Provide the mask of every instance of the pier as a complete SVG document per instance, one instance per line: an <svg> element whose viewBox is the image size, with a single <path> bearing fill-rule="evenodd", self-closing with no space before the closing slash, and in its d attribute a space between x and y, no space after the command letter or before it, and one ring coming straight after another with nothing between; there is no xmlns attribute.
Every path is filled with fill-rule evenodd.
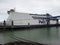
<svg viewBox="0 0 60 45"><path fill-rule="evenodd" d="M11 24L12 25L6 25L6 21L4 19L3 25L0 25L0 29L13 29L11 28L16 29L21 29L34 28L42 28L43 26L43 28L48 26L49 27L53 27L60 26L59 21L59 19L49 19L47 20L47 24L44 24L44 23L41 25L37 24L39 25L30 25L30 23L29 23L26 25L14 25L14 21L12 19ZM51 20L55 20L56 22L56 24L50 24L50 22Z"/></svg>

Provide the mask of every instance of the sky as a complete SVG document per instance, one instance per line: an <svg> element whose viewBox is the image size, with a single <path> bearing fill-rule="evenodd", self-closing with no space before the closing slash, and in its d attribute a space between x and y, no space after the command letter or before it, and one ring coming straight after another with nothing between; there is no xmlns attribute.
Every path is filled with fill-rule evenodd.
<svg viewBox="0 0 60 45"><path fill-rule="evenodd" d="M40 14L44 14L48 13L54 16L56 16L60 15L60 0L0 0L0 21L7 20L7 19L9 15L7 13L8 10L13 9L15 8L16 12L20 12L29 13Z"/></svg>

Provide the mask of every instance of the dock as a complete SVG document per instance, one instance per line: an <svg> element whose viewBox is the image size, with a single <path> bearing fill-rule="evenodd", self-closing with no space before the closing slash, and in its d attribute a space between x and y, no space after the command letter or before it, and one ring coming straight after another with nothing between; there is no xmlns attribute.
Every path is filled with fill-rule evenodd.
<svg viewBox="0 0 60 45"><path fill-rule="evenodd" d="M48 19L47 22L47 24L45 24L39 25L41 24L34 25L30 25L30 23L27 24L29 25L14 25L14 21L11 21L11 25L6 25L6 21L4 19L3 25L0 25L0 29L5 29L3 30L8 29L22 29L35 28L40 28L44 27L42 28L47 27L53 27L60 26L59 21L59 19ZM50 20L56 20L56 24L50 24ZM39 23L40 23L40 22L39 21Z"/></svg>

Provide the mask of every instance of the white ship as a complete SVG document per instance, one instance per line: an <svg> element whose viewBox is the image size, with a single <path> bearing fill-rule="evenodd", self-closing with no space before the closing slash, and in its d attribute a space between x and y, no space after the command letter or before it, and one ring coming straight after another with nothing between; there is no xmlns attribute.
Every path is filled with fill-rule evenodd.
<svg viewBox="0 0 60 45"><path fill-rule="evenodd" d="M11 25L11 23L13 21L13 23L14 25L44 25L44 24L47 24L47 17L52 17L50 14L47 13L47 14L30 14L30 13L20 13L20 12L16 12L14 9L12 9L6 13L8 13L9 16L6 22L6 25ZM56 20L50 20L50 22L51 24L56 24ZM52 22L52 21L54 21ZM54 22L54 23L53 23Z"/></svg>

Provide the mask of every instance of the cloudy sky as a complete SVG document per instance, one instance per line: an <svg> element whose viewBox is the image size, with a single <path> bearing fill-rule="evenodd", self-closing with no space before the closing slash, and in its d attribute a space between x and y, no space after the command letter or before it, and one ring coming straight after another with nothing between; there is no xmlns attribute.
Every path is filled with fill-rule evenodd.
<svg viewBox="0 0 60 45"><path fill-rule="evenodd" d="M42 14L45 13L49 13L54 16L60 15L60 0L0 0L0 21L6 20L8 17L7 10L9 10L15 8L17 12L32 13Z"/></svg>

